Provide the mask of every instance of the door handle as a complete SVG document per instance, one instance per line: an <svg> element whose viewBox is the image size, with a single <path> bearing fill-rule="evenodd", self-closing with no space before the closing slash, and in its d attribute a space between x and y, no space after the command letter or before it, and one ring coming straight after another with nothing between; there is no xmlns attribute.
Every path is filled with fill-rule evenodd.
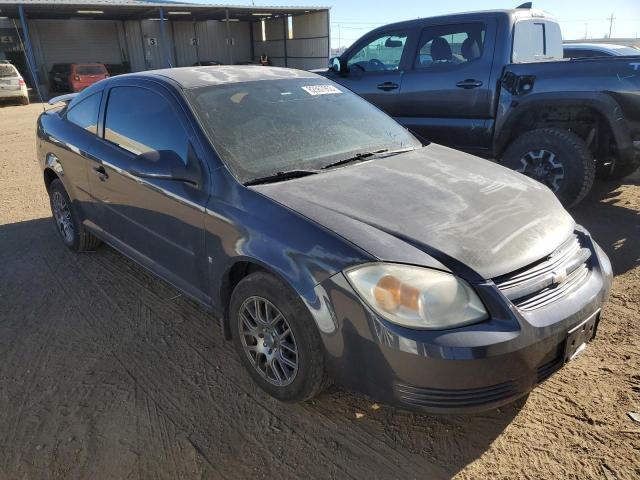
<svg viewBox="0 0 640 480"><path fill-rule="evenodd" d="M478 80L472 79L466 79L456 83L456 87L467 89L471 89L479 87L483 85L483 82Z"/></svg>
<svg viewBox="0 0 640 480"><path fill-rule="evenodd" d="M101 166L94 166L93 169L98 175L101 181L106 181L109 177L104 167L100 165Z"/></svg>
<svg viewBox="0 0 640 480"><path fill-rule="evenodd" d="M387 91L393 90L399 88L399 84L392 82L388 81L377 85L377 88L382 90Z"/></svg>

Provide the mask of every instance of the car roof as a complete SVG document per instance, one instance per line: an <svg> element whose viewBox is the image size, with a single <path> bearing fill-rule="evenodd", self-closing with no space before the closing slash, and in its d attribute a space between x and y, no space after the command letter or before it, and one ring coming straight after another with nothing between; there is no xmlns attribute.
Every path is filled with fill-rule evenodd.
<svg viewBox="0 0 640 480"><path fill-rule="evenodd" d="M119 78L130 76L152 78L170 79L184 89L188 89L211 85L218 85L254 81L305 78L323 78L311 72L294 69L253 65L239 65L235 66L221 65L219 66L197 66L155 70L122 75L113 78Z"/></svg>
<svg viewBox="0 0 640 480"><path fill-rule="evenodd" d="M564 43L563 46L565 48L589 49L612 50L630 48L622 45L613 44L591 43Z"/></svg>

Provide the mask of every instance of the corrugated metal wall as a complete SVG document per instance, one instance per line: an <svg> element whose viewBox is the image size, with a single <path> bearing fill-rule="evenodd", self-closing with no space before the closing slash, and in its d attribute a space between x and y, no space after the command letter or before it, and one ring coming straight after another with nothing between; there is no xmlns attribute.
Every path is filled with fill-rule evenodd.
<svg viewBox="0 0 640 480"><path fill-rule="evenodd" d="M122 45L117 21L107 20L94 20L90 21L69 19L71 20L33 20L29 22L33 43L37 45L38 55L40 59L39 63L47 72L54 63L78 63L83 62L122 63L126 58L126 46Z"/></svg>
<svg viewBox="0 0 640 480"><path fill-rule="evenodd" d="M254 51L254 61L258 61L261 55L266 55L270 57L272 65L303 69L325 68L327 64L329 52L329 20L328 11L292 16L292 38L288 38L288 21L286 16L265 20L265 33L266 38L263 42L261 22L254 22L253 27Z"/></svg>

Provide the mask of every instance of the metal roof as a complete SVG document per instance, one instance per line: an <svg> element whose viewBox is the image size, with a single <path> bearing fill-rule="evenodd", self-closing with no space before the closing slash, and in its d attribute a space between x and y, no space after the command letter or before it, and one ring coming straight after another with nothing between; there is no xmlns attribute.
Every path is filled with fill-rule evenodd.
<svg viewBox="0 0 640 480"><path fill-rule="evenodd" d="M228 9L229 17L247 21L256 21L262 18L277 17L283 15L296 15L329 10L330 7L286 6L262 6L240 5L210 4L196 4L185 2L176 2L164 0L0 0L0 17L18 18L18 5L23 5L26 16L31 19L63 19L74 18L97 19L133 19L158 18L161 7L166 17L171 20L219 20L224 19ZM266 15L255 15L263 12Z"/></svg>

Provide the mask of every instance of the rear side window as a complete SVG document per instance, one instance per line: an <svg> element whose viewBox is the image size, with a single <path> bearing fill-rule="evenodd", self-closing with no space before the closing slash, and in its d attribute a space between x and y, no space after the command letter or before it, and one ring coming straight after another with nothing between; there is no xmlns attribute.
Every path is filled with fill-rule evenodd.
<svg viewBox="0 0 640 480"><path fill-rule="evenodd" d="M97 134L97 127L98 117L102 94L102 92L97 92L75 104L66 112L66 119L70 122L94 134Z"/></svg>
<svg viewBox="0 0 640 480"><path fill-rule="evenodd" d="M110 90L106 112L104 138L109 141L136 155L152 151L171 150L177 153L186 164L188 156L188 136L176 112L166 98L148 89L140 87L115 87Z"/></svg>
<svg viewBox="0 0 640 480"><path fill-rule="evenodd" d="M104 66L100 65L80 65L75 67L75 73L79 75L98 75L107 73Z"/></svg>
<svg viewBox="0 0 640 480"><path fill-rule="evenodd" d="M555 60L563 58L562 38L559 25L555 21L539 18L532 18L517 21L514 28L512 60L515 63L522 63Z"/></svg>
<svg viewBox="0 0 640 480"><path fill-rule="evenodd" d="M423 30L419 41L417 54L414 60L414 69L430 69L448 67L463 64L481 58L483 54L484 48L486 29L485 25L481 23L471 23L467 24L444 25L427 27Z"/></svg>
<svg viewBox="0 0 640 480"><path fill-rule="evenodd" d="M0 64L0 78L13 77L19 76L18 75L18 73L14 66L9 64L3 64L5 65Z"/></svg>

